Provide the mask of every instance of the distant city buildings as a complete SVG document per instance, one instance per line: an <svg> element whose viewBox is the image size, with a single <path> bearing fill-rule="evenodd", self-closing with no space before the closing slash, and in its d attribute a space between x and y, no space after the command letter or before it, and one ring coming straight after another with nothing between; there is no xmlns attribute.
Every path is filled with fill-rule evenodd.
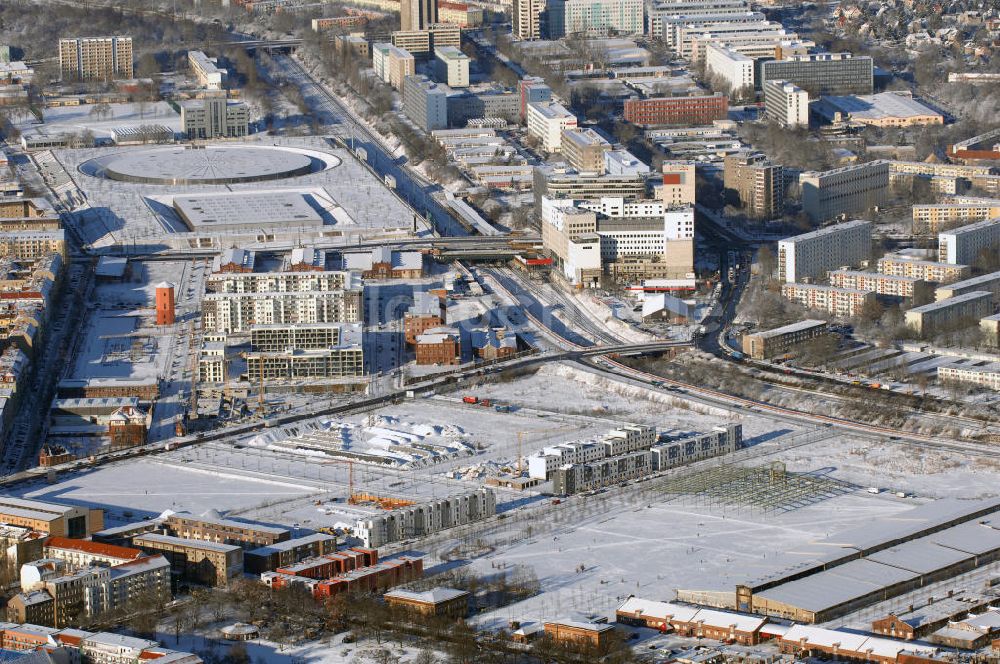
<svg viewBox="0 0 1000 664"><path fill-rule="evenodd" d="M413 55L404 49L388 43L373 43L371 47L373 69L380 78L397 90L401 90L406 77L414 75L415 71L415 60Z"/></svg>
<svg viewBox="0 0 1000 664"><path fill-rule="evenodd" d="M400 0L400 25L402 31L414 31L427 29L430 25L438 22L438 11L437 0Z"/></svg>
<svg viewBox="0 0 1000 664"><path fill-rule="evenodd" d="M111 37L65 38L59 40L58 53L61 76L64 81L108 81L134 78L132 37L112 36Z"/></svg>
<svg viewBox="0 0 1000 664"><path fill-rule="evenodd" d="M557 39L570 35L580 34L601 35L611 34L634 35L641 34L643 30L643 0L548 0L546 4L545 15L549 39Z"/></svg>
<svg viewBox="0 0 1000 664"><path fill-rule="evenodd" d="M542 21L541 16L547 6L547 0L512 0L512 32L515 37L522 40L536 40L542 38Z"/></svg>

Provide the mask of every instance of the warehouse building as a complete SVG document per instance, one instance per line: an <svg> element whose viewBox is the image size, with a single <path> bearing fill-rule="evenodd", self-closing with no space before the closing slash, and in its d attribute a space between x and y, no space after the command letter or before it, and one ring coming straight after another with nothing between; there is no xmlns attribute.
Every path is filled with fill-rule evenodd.
<svg viewBox="0 0 1000 664"><path fill-rule="evenodd" d="M1000 498L978 500L939 500L786 552L780 560L786 569L771 576L737 585L735 590L677 590L678 601L692 601L805 623L826 622L871 605L984 566L1000 559Z"/></svg>
<svg viewBox="0 0 1000 664"><path fill-rule="evenodd" d="M738 643L742 645L756 645L762 641L761 630L767 622L766 618L753 615L727 612L665 602L660 602L631 597L616 610L616 623L649 628L665 632L673 631L683 636Z"/></svg>
<svg viewBox="0 0 1000 664"><path fill-rule="evenodd" d="M827 333L827 322L820 320L806 320L765 331L743 335L742 346L744 353L754 359L768 359L786 352L797 344L819 337Z"/></svg>
<svg viewBox="0 0 1000 664"><path fill-rule="evenodd" d="M959 324L966 319L978 320L993 313L993 294L989 291L973 291L955 297L935 302L908 310L905 314L905 323L918 334L925 336L932 336L938 332L951 326Z"/></svg>

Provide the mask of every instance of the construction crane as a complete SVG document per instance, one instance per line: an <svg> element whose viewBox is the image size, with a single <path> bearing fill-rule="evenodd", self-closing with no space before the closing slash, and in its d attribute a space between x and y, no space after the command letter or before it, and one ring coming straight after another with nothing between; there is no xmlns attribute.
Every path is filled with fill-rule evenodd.
<svg viewBox="0 0 1000 664"><path fill-rule="evenodd" d="M336 460L332 460L333 463L344 464L348 466L348 496L347 501L349 505L374 504L383 509L390 510L413 505L416 504L415 501L397 497L385 496L363 492L356 492L354 478L354 461L350 459L340 459Z"/></svg>

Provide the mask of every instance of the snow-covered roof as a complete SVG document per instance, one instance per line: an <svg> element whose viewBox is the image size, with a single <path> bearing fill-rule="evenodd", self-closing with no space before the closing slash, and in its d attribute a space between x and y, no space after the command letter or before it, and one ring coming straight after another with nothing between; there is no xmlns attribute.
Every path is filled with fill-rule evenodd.
<svg viewBox="0 0 1000 664"><path fill-rule="evenodd" d="M421 592L402 590L395 590L385 594L384 597L406 601L434 604L450 601L458 598L468 596L469 592L450 588L438 587L431 590Z"/></svg>

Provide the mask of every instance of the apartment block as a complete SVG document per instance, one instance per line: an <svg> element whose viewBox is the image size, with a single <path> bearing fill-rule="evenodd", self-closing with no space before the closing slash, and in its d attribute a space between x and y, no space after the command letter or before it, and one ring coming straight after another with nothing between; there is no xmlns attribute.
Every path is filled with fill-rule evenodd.
<svg viewBox="0 0 1000 664"><path fill-rule="evenodd" d="M980 319L993 313L993 293L986 291L975 291L911 309L906 312L904 318L907 325L917 333L924 336L932 336L943 329L964 319Z"/></svg>
<svg viewBox="0 0 1000 664"><path fill-rule="evenodd" d="M940 382L952 382L979 386L994 390L1000 390L1000 365L995 363L986 366L976 367L941 366L937 368L937 377Z"/></svg>
<svg viewBox="0 0 1000 664"><path fill-rule="evenodd" d="M10 258L15 260L34 261L54 253L58 254L65 259L67 255L66 251L65 230L37 230L10 232L0 232L0 258Z"/></svg>
<svg viewBox="0 0 1000 664"><path fill-rule="evenodd" d="M461 47L461 31L458 26L445 23L433 23L427 29L415 30L402 30L392 32L390 38L393 45L404 49L418 57L422 57L431 54L435 48L445 46Z"/></svg>
<svg viewBox="0 0 1000 664"><path fill-rule="evenodd" d="M809 118L809 107L808 92L789 82L781 80L772 81L765 81L762 85L765 101L765 108L768 118L782 126L791 128L808 126Z"/></svg>
<svg viewBox="0 0 1000 664"><path fill-rule="evenodd" d="M486 519L496 514L496 497L493 489L484 488L387 512L357 520L354 534L361 539L366 547L378 547L408 538L424 536L450 528Z"/></svg>
<svg viewBox="0 0 1000 664"><path fill-rule="evenodd" d="M164 526L172 534L180 538L233 545L248 549L254 549L285 541L290 539L290 532L283 528L223 518L211 512L198 517L183 511L169 515L164 521Z"/></svg>
<svg viewBox="0 0 1000 664"><path fill-rule="evenodd" d="M940 286L935 290L935 301L940 301L976 291L987 291L992 293L995 303L1000 301L1000 272L993 272L946 285Z"/></svg>
<svg viewBox="0 0 1000 664"><path fill-rule="evenodd" d="M227 76L227 70L217 67L217 60L206 56L204 52L197 50L188 51L188 63L189 69L200 85L209 90L222 90Z"/></svg>
<svg viewBox="0 0 1000 664"><path fill-rule="evenodd" d="M294 380L360 378L365 375L364 357L360 324L355 324L355 329L346 332L337 345L326 348L308 350L294 347L273 351L251 351L246 354L247 379L254 383L264 381L290 381Z"/></svg>
<svg viewBox="0 0 1000 664"><path fill-rule="evenodd" d="M821 336L827 333L827 322L820 320L806 320L766 331L745 334L742 339L743 352L752 358L761 360L771 358L785 353L798 344Z"/></svg>
<svg viewBox="0 0 1000 664"><path fill-rule="evenodd" d="M646 425L633 425L629 424L615 429L594 440L568 442L544 448L527 459L529 477L544 481L550 479L555 470L566 465L583 464L628 453L650 449L658 441L655 429Z"/></svg>
<svg viewBox="0 0 1000 664"><path fill-rule="evenodd" d="M519 40L536 40L542 38L542 24L541 15L546 10L547 4L546 0L512 0L512 33Z"/></svg>
<svg viewBox="0 0 1000 664"><path fill-rule="evenodd" d="M694 62L700 62L704 59L707 46L723 44L731 50L753 58L764 57L772 57L777 53L787 50L792 53L805 52L816 44L810 41L801 40L796 32L785 29L780 23L764 20L755 20L746 22L730 22L722 24L710 24L699 27L685 25L675 26L675 32L680 54Z"/></svg>
<svg viewBox="0 0 1000 664"><path fill-rule="evenodd" d="M809 308L820 310L835 316L844 317L851 317L859 315L865 307L875 302L875 293L871 291L812 284L784 283L781 290L782 296Z"/></svg>
<svg viewBox="0 0 1000 664"><path fill-rule="evenodd" d="M108 544L61 537L49 537L45 542L43 548L43 558L61 560L71 567L76 568L96 565L109 566L114 566L134 561L144 556L143 552L137 549L112 545Z"/></svg>
<svg viewBox="0 0 1000 664"><path fill-rule="evenodd" d="M205 296L202 309L204 330L222 334L248 333L254 325L280 325L349 322L361 322L363 313L361 291L352 289L314 292L270 292L210 293Z"/></svg>
<svg viewBox="0 0 1000 664"><path fill-rule="evenodd" d="M464 2L453 2L446 0L438 0L438 20L443 23L449 23L461 28L468 28L481 26L483 22L483 8L476 6L472 6Z"/></svg>
<svg viewBox="0 0 1000 664"><path fill-rule="evenodd" d="M994 347L1000 345L1000 313L980 318L980 329L986 341Z"/></svg>
<svg viewBox="0 0 1000 664"><path fill-rule="evenodd" d="M242 102L230 101L223 97L209 97L204 99L188 100L179 103L181 110L181 122L185 135L190 139L240 138L249 135L250 108Z"/></svg>
<svg viewBox="0 0 1000 664"><path fill-rule="evenodd" d="M718 77L726 86L729 94L739 91L752 94L754 86L754 60L740 53L731 50L722 45L711 44L706 47L705 65L708 72Z"/></svg>
<svg viewBox="0 0 1000 664"><path fill-rule="evenodd" d="M661 471L682 465L734 452L741 448L743 443L741 424L729 424L713 427L710 431L693 435L661 436L655 445L650 448L652 471Z"/></svg>
<svg viewBox="0 0 1000 664"><path fill-rule="evenodd" d="M396 90L402 90L405 77L415 75L415 59L411 53L390 43L374 43L371 47L373 68L380 79L389 84Z"/></svg>
<svg viewBox="0 0 1000 664"><path fill-rule="evenodd" d="M64 38L59 40L58 51L61 76L64 81L108 81L134 78L132 37L118 36L78 38Z"/></svg>
<svg viewBox="0 0 1000 664"><path fill-rule="evenodd" d="M437 0L400 0L400 24L402 30L407 31L423 30L438 22L438 13Z"/></svg>
<svg viewBox="0 0 1000 664"><path fill-rule="evenodd" d="M538 140L543 150L550 153L560 151L562 143L562 134L564 130L577 127L577 117L558 102L545 102L528 104L527 111L527 125L528 135Z"/></svg>
<svg viewBox="0 0 1000 664"><path fill-rule="evenodd" d="M244 552L244 564L245 572L252 574L259 574L297 563L303 560L337 552L337 537L320 533L310 535L288 540Z"/></svg>
<svg viewBox="0 0 1000 664"><path fill-rule="evenodd" d="M631 123L644 126L659 125L695 125L710 124L716 120L726 119L728 113L729 99L726 95L717 94L709 96L639 98L625 100L623 118Z"/></svg>
<svg viewBox="0 0 1000 664"><path fill-rule="evenodd" d="M869 272L849 270L833 270L828 273L830 284L835 287L865 291L872 291L879 295L903 298L913 297L914 289L918 284L927 283L916 277L890 275L877 272Z"/></svg>
<svg viewBox="0 0 1000 664"><path fill-rule="evenodd" d="M463 88L469 86L469 78L470 58L457 47L453 46L440 46L434 48L434 74L436 79L452 88Z"/></svg>
<svg viewBox="0 0 1000 664"><path fill-rule="evenodd" d="M411 121L426 132L438 129L448 128L448 88L431 81L423 76L408 76L404 78L403 91L403 104L404 112Z"/></svg>
<svg viewBox="0 0 1000 664"><path fill-rule="evenodd" d="M969 278L972 270L969 266L922 260L896 254L888 254L877 261L877 268L880 273L896 276L912 277L926 281L941 284L945 284Z"/></svg>
<svg viewBox="0 0 1000 664"><path fill-rule="evenodd" d="M804 90L813 98L828 95L872 94L873 90L873 59L868 56L855 56L850 53L809 53L789 56L785 59L760 61L759 65L761 85L767 81L786 81Z"/></svg>
<svg viewBox="0 0 1000 664"><path fill-rule="evenodd" d="M974 263L984 254L988 252L995 253L1000 245L1000 219L988 219L940 233L938 237L938 260L945 263L970 265Z"/></svg>
<svg viewBox="0 0 1000 664"><path fill-rule="evenodd" d="M800 174L799 180L802 191L802 201L804 210L814 222L829 220L840 216L863 212L885 205L888 195L890 164L886 161L873 161L822 172L804 172Z"/></svg>
<svg viewBox="0 0 1000 664"><path fill-rule="evenodd" d="M726 190L734 192L748 217L759 219L770 219L782 215L784 201L784 170L782 166L769 163L765 155L746 152L738 152L724 157L724 185Z"/></svg>
<svg viewBox="0 0 1000 664"><path fill-rule="evenodd" d="M564 129L562 133L561 147L564 158L573 168L582 173L593 173L600 174L604 172L605 162L605 153L611 149L611 145L597 132L590 128L576 129Z"/></svg>
<svg viewBox="0 0 1000 664"><path fill-rule="evenodd" d="M667 38L669 30L664 26L664 21L670 19L683 19L694 22L702 17L708 17L714 22L723 22L729 18L737 18L750 12L750 4L745 0L672 0L658 1L647 4L646 11L646 33L653 38Z"/></svg>
<svg viewBox="0 0 1000 664"><path fill-rule="evenodd" d="M778 246L778 268L780 276L787 282L800 282L810 279L821 279L830 271L843 266L856 265L870 257L872 225L870 221L854 220L830 226L808 233L779 241Z"/></svg>
<svg viewBox="0 0 1000 664"><path fill-rule="evenodd" d="M930 204L924 204L914 205L912 209L912 233L917 234L937 233L948 227L965 223L1000 218L1000 200L982 199L982 202Z"/></svg>
<svg viewBox="0 0 1000 664"><path fill-rule="evenodd" d="M188 582L212 586L224 587L233 579L240 577L243 572L243 549L239 546L223 544L211 541L190 539L153 533L147 533L133 539L133 545L147 552L161 555L169 561L171 573L175 585Z"/></svg>
<svg viewBox="0 0 1000 664"><path fill-rule="evenodd" d="M595 2L590 0L555 0L547 3L546 12L546 25L548 29L547 39L556 39L575 34L602 35L637 35L643 33L643 0L599 0Z"/></svg>
<svg viewBox="0 0 1000 664"><path fill-rule="evenodd" d="M206 291L211 294L281 293L292 292L325 292L341 290L357 290L361 288L362 282L358 275L346 270L303 270L301 271L266 272L252 272L234 271L210 275L206 281Z"/></svg>

